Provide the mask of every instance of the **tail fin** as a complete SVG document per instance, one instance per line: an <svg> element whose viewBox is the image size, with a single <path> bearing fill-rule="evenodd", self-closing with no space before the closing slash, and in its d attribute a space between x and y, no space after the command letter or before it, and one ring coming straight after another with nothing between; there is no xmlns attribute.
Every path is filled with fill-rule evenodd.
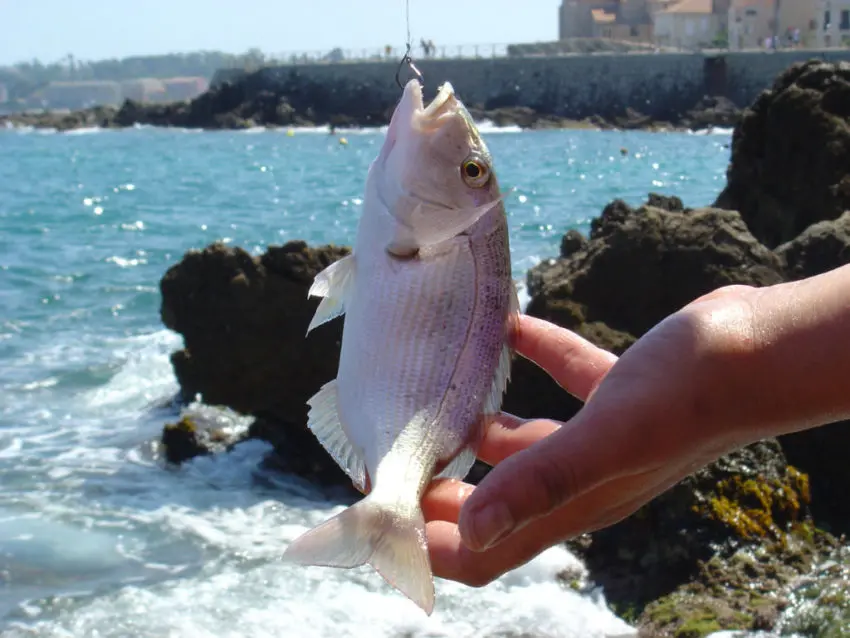
<svg viewBox="0 0 850 638"><path fill-rule="evenodd" d="M304 565L314 565L345 568L352 568L368 563L391 585L403 593L430 615L434 605L434 586L425 533L424 517L418 505L412 508L398 508L395 503L387 504L375 501L373 491L369 496L295 540L284 553L284 559Z"/></svg>

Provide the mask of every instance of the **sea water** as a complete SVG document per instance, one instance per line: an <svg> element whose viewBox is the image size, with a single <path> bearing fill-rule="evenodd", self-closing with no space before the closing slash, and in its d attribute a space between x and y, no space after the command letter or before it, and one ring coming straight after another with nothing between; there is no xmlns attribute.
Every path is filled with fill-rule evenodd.
<svg viewBox="0 0 850 638"><path fill-rule="evenodd" d="M163 423L177 414L170 401L178 389L167 357L182 341L160 324L158 281L185 251L218 240L260 255L268 246L296 239L351 244L361 209L365 174L382 141L382 131L339 131L335 137L323 130L210 132L138 128L119 131L83 130L64 134L33 130L0 130L0 629L4 636L192 637L293 636L324 638L407 636L412 638L521 636L583 638L632 635L634 631L607 608L603 592L578 593L558 583L557 573L584 568L566 549L554 548L481 590L438 579L436 610L430 619L368 569L346 571L285 565L279 559L290 540L342 509L340 504L302 480L259 468L267 445L254 441L227 455L199 458L177 469L165 467L155 448ZM725 183L730 131L707 134L577 131L521 131L484 126L502 187L513 189L507 200L515 279L521 281L530 266L557 254L561 235L571 227L586 232L591 221L613 197L638 205L650 191L679 195L690 206L709 205ZM236 431L247 426L248 418L203 406L190 408Z"/></svg>

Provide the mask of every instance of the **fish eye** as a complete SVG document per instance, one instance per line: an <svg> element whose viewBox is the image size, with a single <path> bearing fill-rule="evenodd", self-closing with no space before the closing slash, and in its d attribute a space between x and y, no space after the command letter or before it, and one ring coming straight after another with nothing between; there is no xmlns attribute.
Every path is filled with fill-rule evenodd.
<svg viewBox="0 0 850 638"><path fill-rule="evenodd" d="M461 164L461 174L462 178L467 185L474 188L482 188L489 180L490 174L490 170L487 164L479 158L469 158Z"/></svg>

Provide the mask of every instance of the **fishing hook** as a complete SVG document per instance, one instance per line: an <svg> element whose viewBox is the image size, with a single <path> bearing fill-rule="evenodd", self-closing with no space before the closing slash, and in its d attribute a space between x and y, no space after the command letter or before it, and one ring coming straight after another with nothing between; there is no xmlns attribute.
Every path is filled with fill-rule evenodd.
<svg viewBox="0 0 850 638"><path fill-rule="evenodd" d="M396 82L400 88L404 88L400 80L400 76L401 70L406 62L409 68L413 72L420 84L424 86L424 78L420 70L416 66L413 60L410 56L411 45L408 40L405 53L400 62L395 76Z"/></svg>

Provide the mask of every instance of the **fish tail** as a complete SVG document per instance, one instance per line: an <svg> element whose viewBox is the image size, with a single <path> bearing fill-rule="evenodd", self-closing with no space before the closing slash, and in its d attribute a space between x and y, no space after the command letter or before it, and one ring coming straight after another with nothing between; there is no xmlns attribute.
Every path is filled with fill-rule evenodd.
<svg viewBox="0 0 850 638"><path fill-rule="evenodd" d="M417 502L412 506L402 506L397 502L381 502L374 491L364 499L296 539L286 550L284 558L298 564L348 568L369 564L391 585L403 593L430 615L434 605L434 584L427 547L424 516Z"/></svg>

